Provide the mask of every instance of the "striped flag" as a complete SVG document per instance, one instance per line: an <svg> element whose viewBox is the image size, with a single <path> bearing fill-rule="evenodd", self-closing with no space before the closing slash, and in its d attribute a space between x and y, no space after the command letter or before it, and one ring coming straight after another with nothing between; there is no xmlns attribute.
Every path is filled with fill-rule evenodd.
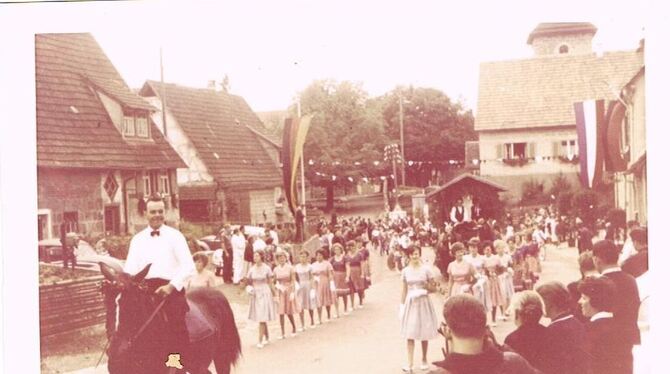
<svg viewBox="0 0 670 374"><path fill-rule="evenodd" d="M313 115L309 115L298 118L292 118L286 119L284 126L282 148L282 163L284 188L289 209L294 215L298 204L298 195L296 185L296 181L298 173L298 168L300 160L303 154L304 144Z"/></svg>
<svg viewBox="0 0 670 374"><path fill-rule="evenodd" d="M574 103L574 107L578 139L579 159L580 170L579 173L581 182L584 187L591 188L596 187L602 182L603 176L605 148L606 125L605 100L590 100L588 101Z"/></svg>

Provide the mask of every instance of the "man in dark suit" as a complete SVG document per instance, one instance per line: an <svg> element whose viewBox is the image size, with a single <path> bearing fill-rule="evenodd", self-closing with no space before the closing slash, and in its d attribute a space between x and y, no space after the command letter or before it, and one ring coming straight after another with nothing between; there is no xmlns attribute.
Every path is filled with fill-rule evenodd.
<svg viewBox="0 0 670 374"><path fill-rule="evenodd" d="M588 250L592 250L592 239L594 235L592 231L588 229L587 225L582 225L579 229L577 233L578 237L578 250L580 254Z"/></svg>
<svg viewBox="0 0 670 374"><path fill-rule="evenodd" d="M537 289L545 305L545 314L551 321L546 330L544 349L540 354L543 359L542 371L546 374L589 374L589 363L587 351L585 329L583 325L573 314L573 307L570 293L563 284L554 281L542 284Z"/></svg>
<svg viewBox="0 0 670 374"><path fill-rule="evenodd" d="M623 262L621 267L623 271L637 278L648 271L648 257L647 234L647 228L635 228L630 233L630 238L637 253L631 256Z"/></svg>
<svg viewBox="0 0 670 374"><path fill-rule="evenodd" d="M617 264L619 254L619 250L615 244L609 240L603 240L594 244L593 250L594 258L594 263L601 275L611 280L616 285L616 292L612 310L614 315L614 321L618 328L617 331L621 334L622 340L626 346L626 363L628 367L626 372L633 373L633 358L632 351L633 345L640 345L640 333L637 323L640 300L637 284L634 277L624 272Z"/></svg>

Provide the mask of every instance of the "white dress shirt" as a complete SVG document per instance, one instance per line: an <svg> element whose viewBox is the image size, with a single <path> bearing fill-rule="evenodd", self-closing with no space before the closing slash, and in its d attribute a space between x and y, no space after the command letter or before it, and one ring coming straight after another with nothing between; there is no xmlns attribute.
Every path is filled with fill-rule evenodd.
<svg viewBox="0 0 670 374"><path fill-rule="evenodd" d="M243 235L241 234L237 234L239 235L233 235L231 239L231 243L234 253L243 254L245 250L246 245L246 241Z"/></svg>
<svg viewBox="0 0 670 374"><path fill-rule="evenodd" d="M280 245L279 244L279 240L278 233L274 230L270 230L270 236L272 239L272 244L274 244L276 246Z"/></svg>
<svg viewBox="0 0 670 374"><path fill-rule="evenodd" d="M146 279L157 278L168 280L173 287L178 291L182 290L187 279L196 272L195 266L186 240L181 232L169 226L163 225L159 229L160 235L151 237L152 228L148 227L136 234L131 240L127 258L124 268L124 272L134 275L140 272L146 265L151 264Z"/></svg>
<svg viewBox="0 0 670 374"><path fill-rule="evenodd" d="M591 322L601 319L608 318L613 318L613 313L604 311L602 311L594 314L590 319Z"/></svg>

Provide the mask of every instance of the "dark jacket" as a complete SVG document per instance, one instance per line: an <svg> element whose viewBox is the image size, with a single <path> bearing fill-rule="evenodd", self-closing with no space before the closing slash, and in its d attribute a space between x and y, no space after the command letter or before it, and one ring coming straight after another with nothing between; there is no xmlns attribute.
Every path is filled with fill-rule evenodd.
<svg viewBox="0 0 670 374"><path fill-rule="evenodd" d="M648 271L648 254L647 250L643 250L630 257L623 263L621 267L623 271L631 275L636 278L642 275Z"/></svg>
<svg viewBox="0 0 670 374"><path fill-rule="evenodd" d="M511 348L529 362L532 366L541 370L544 370L544 363L542 355L543 350L546 345L547 335L547 328L544 326L539 324L526 324L521 326L507 336L504 343Z"/></svg>
<svg viewBox="0 0 670 374"><path fill-rule="evenodd" d="M487 343L482 353L475 355L467 355L455 353L449 353L443 361L433 363L450 374L543 374L534 368L521 356L513 352L504 352L492 344Z"/></svg>
<svg viewBox="0 0 670 374"><path fill-rule="evenodd" d="M613 312L615 321L620 331L631 346L640 344L640 332L637 323L640 300L637 284L634 277L629 274L622 271L617 271L602 275L615 282L616 290Z"/></svg>
<svg viewBox="0 0 670 374"><path fill-rule="evenodd" d="M587 348L591 358L591 364L592 374L632 374L632 354L629 346L627 346L621 335L617 330L616 324L613 318L601 318L586 324Z"/></svg>
<svg viewBox="0 0 670 374"><path fill-rule="evenodd" d="M586 345L586 338L585 329L582 323L577 320L573 315L566 319L560 321L561 317L556 318L557 321L550 324L546 330L546 343L541 355L544 359L543 368L546 374L584 374L588 373L589 367L589 362Z"/></svg>

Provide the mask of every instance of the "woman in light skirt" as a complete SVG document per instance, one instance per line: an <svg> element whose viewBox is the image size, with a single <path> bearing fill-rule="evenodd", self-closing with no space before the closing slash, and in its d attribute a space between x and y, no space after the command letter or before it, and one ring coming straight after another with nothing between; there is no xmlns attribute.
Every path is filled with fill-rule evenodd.
<svg viewBox="0 0 670 374"><path fill-rule="evenodd" d="M500 284L500 288L502 291L504 302L504 309L505 311L503 321L510 313L508 310L515 292L514 287L513 274L514 274L512 257L508 251L507 244L502 240L494 240L494 247L497 254L500 259L501 265L501 270L498 274L498 280Z"/></svg>
<svg viewBox="0 0 670 374"><path fill-rule="evenodd" d="M331 306L333 303L333 292L335 288L332 275L333 269L331 263L325 260L325 249L321 249L316 251L316 262L312 264L312 273L315 278L316 284L316 303L318 314L318 324L322 324L322 315L323 307L327 308L326 309L328 321L331 319Z"/></svg>
<svg viewBox="0 0 670 374"><path fill-rule="evenodd" d="M499 256L493 254L492 245L491 241L484 241L482 245L484 252L484 262L485 272L487 276L486 290L485 291L490 301L491 323L493 327L497 326L496 319L498 309L499 308L504 319L504 309L505 302L498 277L498 270L501 266L501 260Z"/></svg>
<svg viewBox="0 0 670 374"><path fill-rule="evenodd" d="M314 317L314 309L316 305L315 291L313 285L314 279L313 281L312 267L309 263L309 254L306 250L302 250L299 255L299 262L294 268L297 280L296 294L297 310L299 314L301 323L301 327L298 331L304 331L305 327L304 315L304 311L308 310L311 323L311 328L315 328Z"/></svg>
<svg viewBox="0 0 670 374"><path fill-rule="evenodd" d="M475 281L475 270L471 263L464 261L465 248L463 244L459 242L457 242L451 245L451 252L455 259L455 260L448 264L447 272L449 277L446 295L448 297L464 293L472 294L472 286Z"/></svg>
<svg viewBox="0 0 670 374"><path fill-rule="evenodd" d="M275 320L276 316L276 311L273 296L276 292L274 288L272 271L268 265L264 263L261 253L255 252L253 256L254 265L249 269L246 280L246 287L247 291L251 296L249 310L249 319L259 323L259 338L257 347L262 348L269 343L269 334L267 322Z"/></svg>
<svg viewBox="0 0 670 374"><path fill-rule="evenodd" d="M430 268L422 264L421 257L421 246L413 245L410 249L410 261L408 266L402 270L402 290L400 310L401 324L401 333L407 342L408 366L401 368L406 372L411 372L413 369L415 340L421 341L422 353L422 359L421 370L428 370L427 355L428 341L438 336L438 319L428 293L436 289Z"/></svg>
<svg viewBox="0 0 670 374"><path fill-rule="evenodd" d="M363 253L361 253L359 243L356 242L353 246L352 256L350 258L350 263L351 295L351 308L354 309L354 293L357 293L359 297L359 304L358 309L362 308L365 295L365 282L363 270L362 270L365 264L365 259Z"/></svg>
<svg viewBox="0 0 670 374"><path fill-rule="evenodd" d="M295 287L294 285L296 280L294 271L292 266L287 263L287 254L282 250L277 250L275 257L278 263L273 271L276 278L278 294L278 311L282 336L281 334L280 340L285 338L285 327L284 329L285 316L287 316L292 327L292 332L291 336L295 336L296 332L296 327L294 318L294 314L297 310L295 295Z"/></svg>

